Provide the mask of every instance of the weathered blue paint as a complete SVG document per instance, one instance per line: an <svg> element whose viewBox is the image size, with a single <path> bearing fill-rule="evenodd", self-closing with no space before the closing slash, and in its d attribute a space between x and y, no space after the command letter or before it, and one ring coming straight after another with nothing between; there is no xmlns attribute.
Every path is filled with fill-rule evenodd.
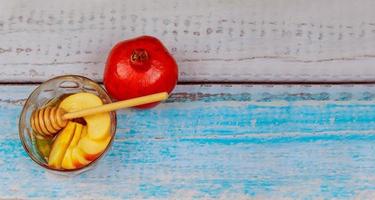
<svg viewBox="0 0 375 200"><path fill-rule="evenodd" d="M145 111L131 110L118 112L118 130L115 143L107 156L92 170L74 177L64 177L48 173L32 162L24 151L18 138L18 118L23 100L35 86L5 86L0 89L0 122L2 129L0 136L0 198L9 198L116 199L133 198L172 199L209 198L238 199L258 198L327 199L337 198L342 199L355 198L370 199L375 196L375 93L374 85L342 86L325 87L321 86L274 86L226 85L213 86L203 85L178 86L172 97L166 102L154 109Z"/></svg>

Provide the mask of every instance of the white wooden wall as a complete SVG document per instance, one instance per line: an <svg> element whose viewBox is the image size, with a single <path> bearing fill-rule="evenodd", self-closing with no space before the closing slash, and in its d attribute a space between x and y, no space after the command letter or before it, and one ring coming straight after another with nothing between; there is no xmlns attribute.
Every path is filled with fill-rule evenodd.
<svg viewBox="0 0 375 200"><path fill-rule="evenodd" d="M144 34L154 35L162 40L175 57L180 67L180 81L199 82L212 81L375 81L375 1L371 0L352 1L348 0L217 0L193 0L183 1L161 0L150 1L144 0L72 0L56 1L0 0L0 82L39 82L54 76L64 74L81 74L101 81L106 56L112 45L118 41Z"/></svg>

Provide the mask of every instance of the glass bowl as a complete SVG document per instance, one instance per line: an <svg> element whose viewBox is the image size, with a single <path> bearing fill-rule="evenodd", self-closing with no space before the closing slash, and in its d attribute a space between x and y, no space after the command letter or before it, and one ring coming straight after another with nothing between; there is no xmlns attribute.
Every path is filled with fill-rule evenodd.
<svg viewBox="0 0 375 200"><path fill-rule="evenodd" d="M108 151L108 150L112 145L116 130L116 125L117 121L115 112L110 112L111 124L111 141L101 155L89 164L81 168L75 169L57 169L49 167L46 161L39 152L35 144L36 140L36 137L32 130L30 122L30 118L33 111L44 106L48 103L66 95L82 92L92 93L100 97L104 104L111 103L111 99L104 89L97 83L85 77L74 75L66 75L53 78L43 83L32 92L28 98L22 110L19 122L19 136L24 148L32 160L47 170L61 174L77 174L92 168Z"/></svg>

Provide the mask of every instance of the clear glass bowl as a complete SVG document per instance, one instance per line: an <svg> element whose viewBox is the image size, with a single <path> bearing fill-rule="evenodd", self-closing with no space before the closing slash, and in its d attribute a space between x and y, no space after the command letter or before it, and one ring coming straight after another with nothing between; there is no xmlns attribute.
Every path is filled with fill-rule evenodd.
<svg viewBox="0 0 375 200"><path fill-rule="evenodd" d="M44 168L50 171L62 174L77 174L92 168L108 151L112 145L116 130L116 125L117 121L115 112L110 112L111 122L111 134L112 138L105 150L100 156L89 164L81 168L69 170L63 169L56 169L49 167L44 159L40 154L35 144L35 136L32 132L30 121L30 118L33 111L45 105L51 101L59 97L80 92L85 92L92 93L100 97L105 104L112 102L111 99L104 89L97 83L85 77L74 75L67 75L53 78L43 83L32 92L28 98L23 108L19 122L19 136L24 148L32 160Z"/></svg>

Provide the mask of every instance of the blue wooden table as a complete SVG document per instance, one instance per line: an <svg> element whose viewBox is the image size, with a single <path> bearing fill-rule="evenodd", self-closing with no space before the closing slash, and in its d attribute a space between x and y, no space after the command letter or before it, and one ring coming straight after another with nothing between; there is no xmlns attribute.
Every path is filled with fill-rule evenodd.
<svg viewBox="0 0 375 200"><path fill-rule="evenodd" d="M154 109L145 111L131 110L118 112L118 128L113 146L109 153L94 169L74 177L65 177L49 173L34 163L26 154L18 137L18 118L25 98L37 85L7 86L0 87L0 115L2 131L0 135L0 198L85 199L124 199L128 198L173 199L207 198L236 199L335 199L347 198L372 199L375 194L375 85L262 85L234 84L206 85L179 85L169 100Z"/></svg>

